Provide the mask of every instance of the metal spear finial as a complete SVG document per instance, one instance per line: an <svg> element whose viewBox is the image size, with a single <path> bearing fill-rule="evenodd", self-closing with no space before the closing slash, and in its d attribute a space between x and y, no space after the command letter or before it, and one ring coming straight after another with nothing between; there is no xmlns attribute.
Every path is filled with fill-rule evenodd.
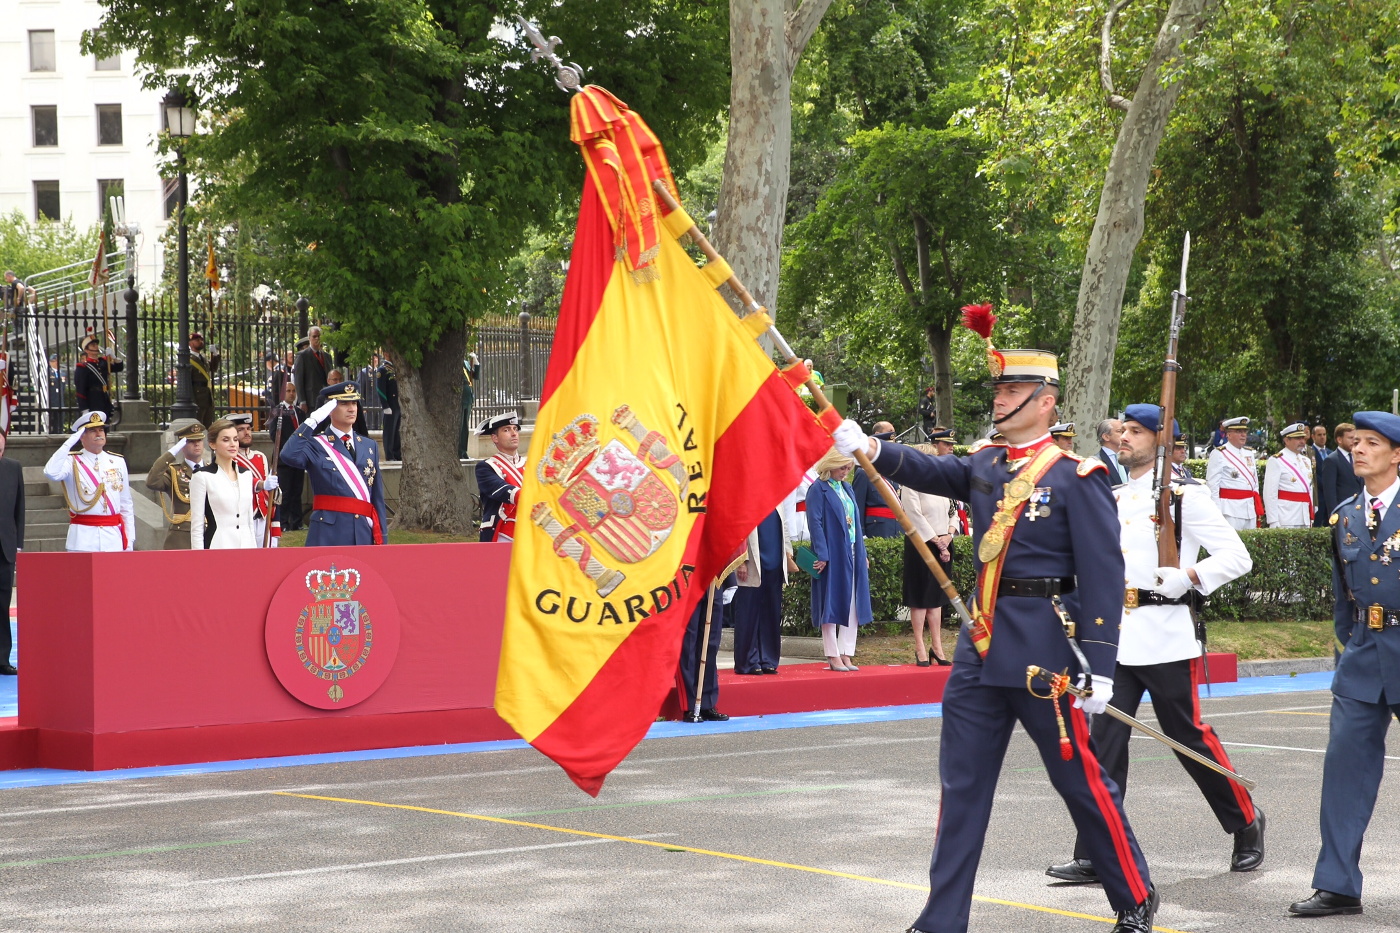
<svg viewBox="0 0 1400 933"><path fill-rule="evenodd" d="M516 14L515 18L524 31L531 44L535 47L531 55L532 62L545 61L554 66L557 72L555 80L556 86L567 92L576 92L582 87L584 74L583 69L575 63L566 63L556 53L556 48L563 42L560 38L553 36L546 40L538 28L529 21Z"/></svg>

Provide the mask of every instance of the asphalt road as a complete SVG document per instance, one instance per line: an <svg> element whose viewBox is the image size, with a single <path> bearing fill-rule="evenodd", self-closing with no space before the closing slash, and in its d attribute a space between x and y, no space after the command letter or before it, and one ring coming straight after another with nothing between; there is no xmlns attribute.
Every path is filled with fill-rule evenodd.
<svg viewBox="0 0 1400 933"><path fill-rule="evenodd" d="M0 790L0 930L9 931L630 931L903 931L923 904L937 795L935 759L940 719L928 719L654 739L643 742L593 801L531 749ZM1228 873L1230 843L1173 757L1149 738L1136 741L1128 809L1163 899L1158 928L1185 931L1400 930L1400 806L1384 785L1364 856L1366 913L1359 917L1288 921L1285 905L1307 894L1318 841L1317 807L1330 694L1292 693L1207 700L1204 707L1242 772L1261 782L1256 798L1269 817L1265 866L1250 875ZM1100 888L1052 886L1043 868L1070 855L1073 828L1024 734L1012 740L978 881L974 931L1106 931L1109 912Z"/></svg>

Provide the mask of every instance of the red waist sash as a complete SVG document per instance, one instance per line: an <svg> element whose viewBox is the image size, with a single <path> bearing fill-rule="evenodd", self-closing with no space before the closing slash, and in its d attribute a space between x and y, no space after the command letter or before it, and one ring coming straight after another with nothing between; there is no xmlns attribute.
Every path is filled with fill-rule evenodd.
<svg viewBox="0 0 1400 933"><path fill-rule="evenodd" d="M1278 496L1280 500L1293 502L1304 503L1308 505L1309 517L1310 521L1315 515L1315 510L1310 493L1305 492L1295 491L1286 491L1280 490Z"/></svg>
<svg viewBox="0 0 1400 933"><path fill-rule="evenodd" d="M348 497L324 495L314 495L311 509L333 511L364 516L371 520L373 533L373 543L377 545L384 543L380 521L377 510L371 504L359 499Z"/></svg>
<svg viewBox="0 0 1400 933"><path fill-rule="evenodd" d="M868 519L873 518L877 518L896 519L892 509L886 506L873 506L866 509L865 517Z"/></svg>
<svg viewBox="0 0 1400 933"><path fill-rule="evenodd" d="M70 523L82 526L103 527L118 527L121 533L123 551L128 548L128 540L124 520L120 514L89 515L70 513Z"/></svg>
<svg viewBox="0 0 1400 933"><path fill-rule="evenodd" d="M1223 500L1241 500L1252 499L1254 503L1256 516L1262 516L1264 512L1262 498L1258 492L1244 489L1231 489L1221 488L1219 492L1219 498Z"/></svg>

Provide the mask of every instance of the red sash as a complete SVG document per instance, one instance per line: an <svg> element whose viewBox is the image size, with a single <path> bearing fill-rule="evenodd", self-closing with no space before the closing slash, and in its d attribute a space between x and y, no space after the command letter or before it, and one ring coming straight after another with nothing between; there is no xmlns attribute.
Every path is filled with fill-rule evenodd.
<svg viewBox="0 0 1400 933"><path fill-rule="evenodd" d="M893 510L886 506L874 506L866 508L866 518L879 518L896 519Z"/></svg>
<svg viewBox="0 0 1400 933"><path fill-rule="evenodd" d="M1221 488L1218 496L1223 500L1240 500L1253 499L1256 517L1265 515L1262 498L1258 492L1252 490L1238 489L1229 489Z"/></svg>
<svg viewBox="0 0 1400 933"><path fill-rule="evenodd" d="M493 527L492 542L500 541L503 536L513 541L517 511L517 503L502 503ZM497 454L488 460L492 467L508 485L519 489L523 484L523 473L520 467L511 464Z"/></svg>
<svg viewBox="0 0 1400 933"><path fill-rule="evenodd" d="M371 520L373 532L373 543L377 545L384 543L378 512L372 504L356 498L325 495L314 495L311 509L333 511L364 516Z"/></svg>
<svg viewBox="0 0 1400 933"><path fill-rule="evenodd" d="M1310 522L1315 516L1315 508L1310 494L1306 492L1284 491L1280 490L1278 494L1279 500L1292 502L1305 503L1308 505L1309 518Z"/></svg>
<svg viewBox="0 0 1400 933"><path fill-rule="evenodd" d="M127 550L128 538L123 517L119 514L91 515L70 513L70 523L82 526L105 527L118 527L121 534L123 550Z"/></svg>

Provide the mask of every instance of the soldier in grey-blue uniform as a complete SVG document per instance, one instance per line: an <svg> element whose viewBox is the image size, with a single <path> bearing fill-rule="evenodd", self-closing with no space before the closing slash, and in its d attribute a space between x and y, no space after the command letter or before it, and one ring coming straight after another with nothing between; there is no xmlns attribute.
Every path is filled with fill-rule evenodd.
<svg viewBox="0 0 1400 933"><path fill-rule="evenodd" d="M1365 483L1361 492L1341 503L1331 515L1334 555L1334 619L1337 654L1329 739L1324 764L1320 820L1322 845L1313 874L1313 895L1288 907L1293 915L1314 916L1361 913L1362 874L1359 864L1362 841L1376 802L1384 768L1387 729L1393 716L1400 715L1400 559L1400 509L1396 500L1400 489L1400 417L1377 410L1355 413L1356 442L1352 452L1355 475Z"/></svg>
<svg viewBox="0 0 1400 933"><path fill-rule="evenodd" d="M355 382L344 382L322 388L317 398L319 406L293 434L281 451L281 462L307 472L314 497L308 527L306 546L387 544L387 518L380 470L382 463L378 447L372 439L355 433L353 428L361 399Z"/></svg>

